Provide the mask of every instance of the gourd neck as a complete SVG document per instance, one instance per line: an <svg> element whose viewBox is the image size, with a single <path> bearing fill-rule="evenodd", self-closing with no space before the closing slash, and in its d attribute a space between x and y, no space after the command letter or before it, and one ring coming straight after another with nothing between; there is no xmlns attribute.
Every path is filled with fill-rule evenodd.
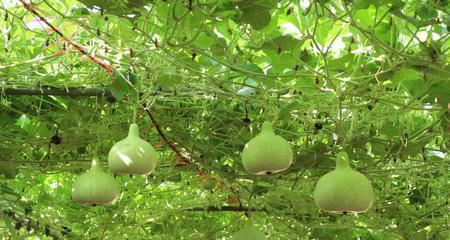
<svg viewBox="0 0 450 240"><path fill-rule="evenodd" d="M93 159L95 160L92 160L90 171L101 171L100 164L98 160L97 159Z"/></svg>
<svg viewBox="0 0 450 240"><path fill-rule="evenodd" d="M134 123L130 125L129 130L128 137L139 137L139 128L137 124Z"/></svg>
<svg viewBox="0 0 450 240"><path fill-rule="evenodd" d="M336 159L336 169L351 169L349 162L349 160L348 156L346 152L341 152L337 154Z"/></svg>
<svg viewBox="0 0 450 240"><path fill-rule="evenodd" d="M268 121L265 121L263 124L262 129L262 133L273 133L272 123Z"/></svg>

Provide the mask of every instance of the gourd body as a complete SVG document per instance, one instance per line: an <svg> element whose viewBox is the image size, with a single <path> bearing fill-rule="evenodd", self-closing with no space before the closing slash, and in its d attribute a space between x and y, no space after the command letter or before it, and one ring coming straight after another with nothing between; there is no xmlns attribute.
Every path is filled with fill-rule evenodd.
<svg viewBox="0 0 450 240"><path fill-rule="evenodd" d="M231 239L232 240L265 240L266 238L266 236L255 228L255 227L251 225L247 225L235 233L233 235Z"/></svg>
<svg viewBox="0 0 450 240"><path fill-rule="evenodd" d="M314 198L317 205L323 210L328 212L343 213L360 213L366 211L371 207L374 200L374 193L370 182L366 176L354 170L350 167L347 154L344 152L338 153L337 160L336 169L328 173L320 178L316 186L314 193Z"/></svg>
<svg viewBox="0 0 450 240"><path fill-rule="evenodd" d="M113 204L120 195L120 191L116 183L115 179L111 176L102 171L98 165L94 165L89 171L79 176L73 184L72 191L72 199L82 205L104 205Z"/></svg>
<svg viewBox="0 0 450 240"><path fill-rule="evenodd" d="M151 144L145 141L139 137L139 132L137 124L131 124L129 130L128 136L124 139L116 143L111 149L108 155L108 162L109 166L114 173L123 174L132 174L145 175L149 174L154 171L156 164L156 153Z"/></svg>
<svg viewBox="0 0 450 240"><path fill-rule="evenodd" d="M242 160L244 168L250 173L258 175L269 173L274 173L285 170L292 164L293 158L293 152L291 147L287 141L273 132L271 123L267 121L264 122L262 131L259 135L252 139L246 144L242 153Z"/></svg>

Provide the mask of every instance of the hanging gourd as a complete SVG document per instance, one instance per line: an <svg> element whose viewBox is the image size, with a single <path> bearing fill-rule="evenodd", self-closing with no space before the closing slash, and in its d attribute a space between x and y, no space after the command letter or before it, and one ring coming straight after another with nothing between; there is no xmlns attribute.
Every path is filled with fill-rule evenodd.
<svg viewBox="0 0 450 240"><path fill-rule="evenodd" d="M368 178L364 175L354 170L350 166L348 156L344 151L337 154L336 169L328 173L320 178L317 184L313 195L316 203L321 210L329 212L348 214L346 213L359 213L364 212L370 208L374 200L374 194L372 186Z"/></svg>
<svg viewBox="0 0 450 240"><path fill-rule="evenodd" d="M153 172L156 166L156 153L151 144L145 141L139 137L139 129L137 124L134 123L130 125L129 130L128 136L124 139L116 143L111 149L108 156L108 162L109 166L114 173L121 174L130 174L147 175Z"/></svg>
<svg viewBox="0 0 450 240"><path fill-rule="evenodd" d="M90 170L83 174L78 177L73 184L72 191L72 199L82 205L94 206L99 205L106 205L113 204L120 195L120 191L118 187L114 178L101 170L100 166L94 161Z"/></svg>
<svg viewBox="0 0 450 240"><path fill-rule="evenodd" d="M266 238L266 236L261 232L252 225L254 224L249 223L241 229L233 234L231 240L265 240Z"/></svg>
<svg viewBox="0 0 450 240"><path fill-rule="evenodd" d="M242 153L242 160L244 168L250 173L258 175L280 172L289 168L293 160L293 152L291 147L287 141L273 132L272 125L269 121L265 121L262 128L262 132L257 136L249 141L245 146Z"/></svg>

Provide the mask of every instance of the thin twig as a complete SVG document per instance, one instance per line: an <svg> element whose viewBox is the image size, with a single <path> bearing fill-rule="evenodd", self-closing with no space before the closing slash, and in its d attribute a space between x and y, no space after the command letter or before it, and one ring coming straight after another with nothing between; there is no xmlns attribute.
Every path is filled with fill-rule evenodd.
<svg viewBox="0 0 450 240"><path fill-rule="evenodd" d="M27 10L37 17L55 32L66 42L71 45L82 54L101 67L105 70L105 72L109 73L113 72L113 68L107 64L101 61L95 57L90 55L84 48L69 39L60 31L54 26L45 18L35 10L34 6L30 3L26 3L25 0L19 0L24 6Z"/></svg>
<svg viewBox="0 0 450 240"><path fill-rule="evenodd" d="M182 165L190 164L191 162L191 160L190 160L181 154L174 145L172 141L168 139L161 129L159 125L152 114L148 108L144 107L144 111L145 110L156 129L158 133L163 140L172 151L175 152L176 156L181 159L181 163L179 162L176 163L175 166Z"/></svg>

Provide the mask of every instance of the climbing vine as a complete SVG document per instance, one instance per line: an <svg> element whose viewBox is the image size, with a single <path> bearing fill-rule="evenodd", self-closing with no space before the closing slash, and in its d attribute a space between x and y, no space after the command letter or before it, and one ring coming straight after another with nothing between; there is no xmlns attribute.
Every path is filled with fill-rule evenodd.
<svg viewBox="0 0 450 240"><path fill-rule="evenodd" d="M450 2L442 0L339 0L303 0L299 1L249 0L58 0L0 0L0 197L1 235L8 239L229 239L235 232L258 231L270 239L449 239L450 135L450 33ZM157 153L156 169L149 175L116 175L114 179L122 191L114 205L90 207L79 205L71 199L72 186L76 178L88 170L93 159L108 173L108 153L113 145L124 138L133 122L138 124L140 137L151 144ZM373 188L374 201L366 213L339 215L323 211L315 203L313 193L319 178L333 170L340 152L345 152L353 169L366 176ZM292 149L292 162L268 175L255 175L245 169L241 154L248 142L260 133L265 121L273 123L273 131L287 142Z"/></svg>

